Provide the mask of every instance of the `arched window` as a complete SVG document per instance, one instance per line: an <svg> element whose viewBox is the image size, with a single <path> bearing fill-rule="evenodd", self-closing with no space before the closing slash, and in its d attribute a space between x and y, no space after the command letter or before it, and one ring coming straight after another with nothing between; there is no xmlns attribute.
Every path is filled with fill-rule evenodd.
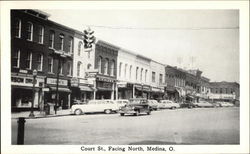
<svg viewBox="0 0 250 154"><path fill-rule="evenodd" d="M115 62L116 61L112 60L110 66L110 75L113 76L114 76L114 75L115 69L114 71L115 67Z"/></svg>
<svg viewBox="0 0 250 154"><path fill-rule="evenodd" d="M145 82L147 82L147 74L148 70L146 68L145 73Z"/></svg>
<svg viewBox="0 0 250 154"><path fill-rule="evenodd" d="M80 41L78 44L78 56L82 55L81 54L83 43Z"/></svg>
<svg viewBox="0 0 250 154"><path fill-rule="evenodd" d="M136 67L136 80L138 80L139 67Z"/></svg>
<svg viewBox="0 0 250 154"><path fill-rule="evenodd" d="M15 35L14 33L15 37L21 38L21 20L20 19L16 19L14 22L16 23L14 23L15 29L15 33L14 31Z"/></svg>
<svg viewBox="0 0 250 154"><path fill-rule="evenodd" d="M119 67L119 75L121 78L121 72L122 66L122 62L120 62Z"/></svg>
<svg viewBox="0 0 250 154"><path fill-rule="evenodd" d="M92 69L91 68L91 64L88 64L87 67L88 70Z"/></svg>
<svg viewBox="0 0 250 154"><path fill-rule="evenodd" d="M132 71L132 65L130 65L129 78L130 79L131 79Z"/></svg>
<svg viewBox="0 0 250 154"><path fill-rule="evenodd" d="M41 54L39 54L37 58L37 69L38 71L42 71L43 69L43 55Z"/></svg>
<svg viewBox="0 0 250 154"><path fill-rule="evenodd" d="M28 22L27 25L27 40L32 41L33 41L33 24L30 22Z"/></svg>
<svg viewBox="0 0 250 154"><path fill-rule="evenodd" d="M62 34L60 34L59 39L59 50L62 50L63 52L64 48L64 35Z"/></svg>
<svg viewBox="0 0 250 154"><path fill-rule="evenodd" d="M124 78L128 77L127 76L127 64L125 64L124 71Z"/></svg>
<svg viewBox="0 0 250 154"><path fill-rule="evenodd" d="M101 70L102 64L102 57L100 56L98 60L98 64L97 69L98 67L98 72L101 73L102 68Z"/></svg>
<svg viewBox="0 0 250 154"><path fill-rule="evenodd" d="M42 44L43 44L44 38L44 27L43 26L39 26L39 38L38 42Z"/></svg>
<svg viewBox="0 0 250 154"><path fill-rule="evenodd" d="M54 48L54 44L55 32L54 31L50 31L49 38L49 46L50 48Z"/></svg>
<svg viewBox="0 0 250 154"><path fill-rule="evenodd" d="M81 64L83 63L79 62L77 64L77 74L78 78L80 76Z"/></svg>
<svg viewBox="0 0 250 154"><path fill-rule="evenodd" d="M143 68L141 68L140 81L142 81L143 72Z"/></svg>
<svg viewBox="0 0 250 154"><path fill-rule="evenodd" d="M107 57L104 62L104 74L107 75L108 75L109 72L108 71L109 59Z"/></svg>
<svg viewBox="0 0 250 154"><path fill-rule="evenodd" d="M69 39L69 53L72 53L73 51L73 37L70 36Z"/></svg>

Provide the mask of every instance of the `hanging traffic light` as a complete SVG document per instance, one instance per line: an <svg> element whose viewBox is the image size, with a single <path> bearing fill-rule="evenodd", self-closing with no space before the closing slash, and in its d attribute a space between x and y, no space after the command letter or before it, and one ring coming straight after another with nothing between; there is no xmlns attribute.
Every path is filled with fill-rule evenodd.
<svg viewBox="0 0 250 154"><path fill-rule="evenodd" d="M89 26L87 30L84 30L84 47L87 51L88 50L92 49L92 45L95 41L95 38L93 34L95 32L91 30Z"/></svg>

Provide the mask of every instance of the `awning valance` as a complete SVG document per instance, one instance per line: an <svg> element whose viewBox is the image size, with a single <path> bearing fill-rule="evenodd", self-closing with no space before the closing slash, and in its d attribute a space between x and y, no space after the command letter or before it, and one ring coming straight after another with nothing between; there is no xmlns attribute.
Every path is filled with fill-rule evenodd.
<svg viewBox="0 0 250 154"><path fill-rule="evenodd" d="M67 88L58 87L58 91L63 92L71 93L71 90ZM50 87L51 91L56 91L56 87Z"/></svg>

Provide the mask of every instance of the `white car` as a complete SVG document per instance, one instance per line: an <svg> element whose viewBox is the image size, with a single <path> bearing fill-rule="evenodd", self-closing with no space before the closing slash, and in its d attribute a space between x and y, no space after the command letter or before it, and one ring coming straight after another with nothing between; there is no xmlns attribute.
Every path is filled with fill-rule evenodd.
<svg viewBox="0 0 250 154"><path fill-rule="evenodd" d="M159 108L159 102L158 104L157 100L148 100L148 102L149 106L153 109L151 110L158 110Z"/></svg>
<svg viewBox="0 0 250 154"><path fill-rule="evenodd" d="M220 106L223 107L233 107L234 105L234 104L227 102L219 102Z"/></svg>
<svg viewBox="0 0 250 154"><path fill-rule="evenodd" d="M162 104L163 108L168 109L173 109L180 108L180 105L179 104L174 102L170 100L162 100L159 102L164 104L163 105Z"/></svg>
<svg viewBox="0 0 250 154"><path fill-rule="evenodd" d="M109 114L113 112L114 111L118 111L119 107L119 105L113 100L91 100L86 104L80 104L72 105L71 109L71 113L74 114L78 115L86 113L102 112L106 112L104 113Z"/></svg>
<svg viewBox="0 0 250 154"><path fill-rule="evenodd" d="M129 100L125 99L119 99L118 100L114 100L117 104L119 109L121 107L124 106L129 103Z"/></svg>
<svg viewBox="0 0 250 154"><path fill-rule="evenodd" d="M198 101L200 102L193 103L195 107L214 107L214 105L208 102L204 101Z"/></svg>

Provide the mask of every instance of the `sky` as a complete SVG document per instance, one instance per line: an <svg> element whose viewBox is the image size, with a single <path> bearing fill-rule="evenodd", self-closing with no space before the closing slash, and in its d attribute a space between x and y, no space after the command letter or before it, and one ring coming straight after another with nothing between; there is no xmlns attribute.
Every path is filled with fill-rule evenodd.
<svg viewBox="0 0 250 154"><path fill-rule="evenodd" d="M212 81L222 81L239 82L239 14L238 10L159 10L120 10L43 10L51 15L49 19L78 30L83 31L88 26L95 31L94 35L98 38L120 47L136 53L141 54L164 64L175 66L185 69L198 69L202 71L204 76L208 78Z"/></svg>

